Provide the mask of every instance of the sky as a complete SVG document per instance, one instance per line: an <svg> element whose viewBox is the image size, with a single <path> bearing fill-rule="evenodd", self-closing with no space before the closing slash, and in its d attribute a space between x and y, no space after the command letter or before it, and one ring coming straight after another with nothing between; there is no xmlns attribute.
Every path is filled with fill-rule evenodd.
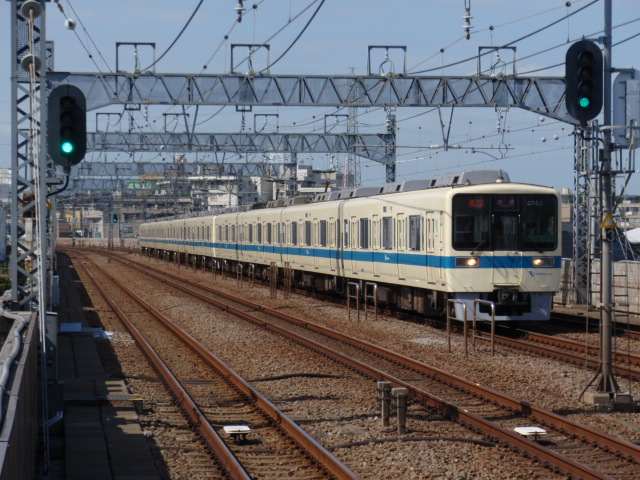
<svg viewBox="0 0 640 480"><path fill-rule="evenodd" d="M477 55L481 47L509 45L517 49L502 49L500 58L491 57L497 72L511 73L515 67L519 75L563 77L565 50L580 38L599 39L604 29L604 0L561 1L557 0L424 0L420 1L356 0L245 0L242 22L237 22L237 0L111 0L107 3L84 0L58 0L64 14L54 2L46 3L47 39L55 44L54 71L105 73L116 70L116 43L126 43L117 50L120 70L144 69L154 62L152 47L139 47L137 58L131 43L155 43L156 73L229 73L231 66L231 45L269 43L272 61L283 56L271 69L272 74L324 75L367 74L368 47L374 45L406 46L408 74L434 75L474 75L478 72ZM472 169L503 169L515 181L573 189L573 126L517 108L427 108L405 107L397 109L398 131L397 181ZM244 116L233 108L211 107L187 108L190 120L197 118L196 132L236 132L254 127L270 131L284 132L307 133L322 132L327 114L336 133L346 131L343 108L259 107ZM640 68L636 53L640 50L640 2L636 0L613 1L613 68ZM10 167L11 118L10 39L10 1L0 2L0 14L6 25L0 29L0 144L0 167ZM182 108L167 106L145 108L108 129L161 130L168 118L168 128L181 128L172 122L182 114ZM364 133L384 133L386 116L381 108L359 108L357 131ZM404 70L402 50L393 48L386 62L383 48L372 51L372 71ZM85 161L173 161L169 154L144 155L89 153ZM360 158L362 185L379 185L385 182L385 166ZM346 158L328 155L301 156L299 161L319 169L341 168ZM632 175L627 193L640 195L640 175ZM260 53L254 56L254 70L264 69L268 58ZM191 161L206 162L215 160L210 154L188 154ZM464 28L465 7L470 7L471 25L468 40ZM64 28L67 17L77 22L75 30ZM443 132L448 132L450 149L443 150ZM122 107L113 105L99 112L122 112ZM95 114L90 112L88 130L95 130ZM236 64L245 50L236 47L233 52ZM236 66L237 71L249 70L246 62ZM201 2L181 36L175 40ZM625 162L630 154L624 150L621 155ZM240 161L228 154L225 161ZM491 62L483 59L483 69Z"/></svg>

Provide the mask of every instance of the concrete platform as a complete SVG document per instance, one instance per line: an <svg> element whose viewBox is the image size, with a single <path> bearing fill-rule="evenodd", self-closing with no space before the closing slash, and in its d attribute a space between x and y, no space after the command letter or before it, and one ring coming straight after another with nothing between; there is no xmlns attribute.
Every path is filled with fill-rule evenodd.
<svg viewBox="0 0 640 480"><path fill-rule="evenodd" d="M147 480L160 479L151 453L149 440L143 433L139 423L135 403L141 399L129 392L124 381L107 377L99 356L96 343L82 305L80 291L82 284L78 281L67 257L59 254L58 259L60 283L60 301L57 309L59 325L67 324L66 331L58 333L58 380L62 386L63 418L61 457L63 478L70 480L127 480L132 479Z"/></svg>

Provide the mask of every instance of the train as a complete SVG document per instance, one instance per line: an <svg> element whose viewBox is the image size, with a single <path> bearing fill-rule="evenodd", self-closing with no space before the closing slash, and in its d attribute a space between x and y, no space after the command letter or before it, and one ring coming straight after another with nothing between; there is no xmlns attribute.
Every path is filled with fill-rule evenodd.
<svg viewBox="0 0 640 480"><path fill-rule="evenodd" d="M549 319L553 296L559 288L561 271L561 201L558 192L550 187L511 182L507 173L500 170L470 170L440 175L429 179L414 179L380 186L340 189L248 206L242 206L155 220L140 225L140 246L144 253L169 258L182 263L196 261L213 268L235 270L239 264L257 278L268 279L273 267L280 271L286 266L294 286L330 294L347 295L351 285L358 285L362 296L372 284L379 306L426 316L453 316L458 320L533 321Z"/></svg>

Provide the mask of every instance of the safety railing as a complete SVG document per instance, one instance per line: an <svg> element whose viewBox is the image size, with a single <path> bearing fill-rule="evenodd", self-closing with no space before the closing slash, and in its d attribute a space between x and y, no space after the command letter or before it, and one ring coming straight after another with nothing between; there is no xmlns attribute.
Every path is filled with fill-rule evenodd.
<svg viewBox="0 0 640 480"><path fill-rule="evenodd" d="M365 321L368 320L368 313L370 312L374 314L374 320L377 320L377 311L378 313L377 304L377 284L374 282L365 282L364 289L364 303ZM372 311L369 307L369 302L371 299L371 306L373 307Z"/></svg>
<svg viewBox="0 0 640 480"><path fill-rule="evenodd" d="M360 286L359 282L348 282L347 287L347 302L348 316L348 320L351 321L351 301L354 300L356 305L357 317L358 324L360 320Z"/></svg>

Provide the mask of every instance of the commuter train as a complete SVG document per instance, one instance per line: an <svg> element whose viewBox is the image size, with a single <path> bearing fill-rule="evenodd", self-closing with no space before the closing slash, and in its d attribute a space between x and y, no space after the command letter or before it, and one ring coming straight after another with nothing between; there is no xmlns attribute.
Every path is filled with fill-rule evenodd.
<svg viewBox="0 0 640 480"><path fill-rule="evenodd" d="M559 289L561 262L561 203L558 193L552 188L511 182L503 171L479 170L442 175L428 180L412 180L382 186L340 190L260 204L207 212L199 215L174 217L143 224L140 228L140 246L146 254L168 256L183 263L194 258L209 265L224 265L230 269L239 264L251 267L257 277L268 279L271 262L280 267L290 264L294 285L320 291L334 291L344 295L350 282L376 284L378 304L425 315L444 315L448 310L458 318L490 320L493 314L498 321L549 319L553 294Z"/></svg>

